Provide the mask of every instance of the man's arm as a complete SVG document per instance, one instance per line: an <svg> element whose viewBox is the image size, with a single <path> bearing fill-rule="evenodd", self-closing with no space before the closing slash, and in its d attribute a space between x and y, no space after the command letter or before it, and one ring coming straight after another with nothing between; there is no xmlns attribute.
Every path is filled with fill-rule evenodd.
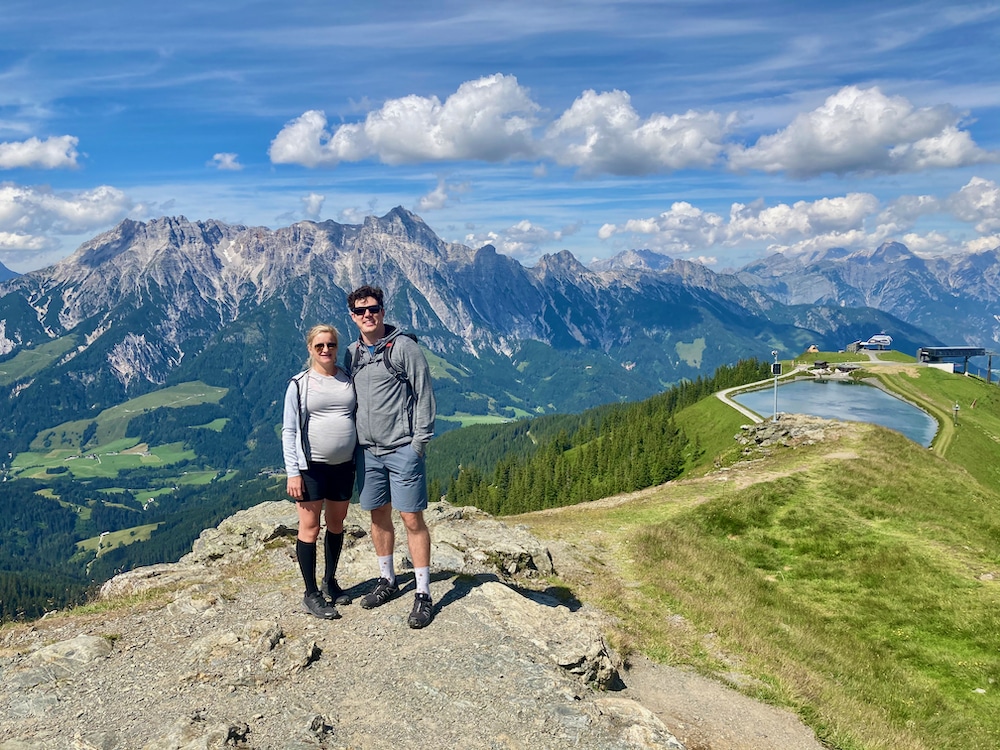
<svg viewBox="0 0 1000 750"><path fill-rule="evenodd" d="M436 403L429 366L423 353L414 341L404 349L406 370L414 396L413 415L413 439L411 445L419 455L424 455L427 444L433 436L436 416Z"/></svg>

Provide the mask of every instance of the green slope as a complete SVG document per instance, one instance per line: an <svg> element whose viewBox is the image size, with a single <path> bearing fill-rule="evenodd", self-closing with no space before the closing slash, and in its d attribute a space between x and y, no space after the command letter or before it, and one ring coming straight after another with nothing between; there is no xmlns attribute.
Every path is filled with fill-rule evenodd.
<svg viewBox="0 0 1000 750"><path fill-rule="evenodd" d="M675 418L705 446L704 474L619 498L515 517L542 537L562 541L571 552L560 567L561 582L581 598L605 608L618 619L613 635L618 648L714 674L751 694L795 709L829 746L840 748L1000 748L1000 515L1000 480L997 473L1000 389L975 380L924 368L878 368L878 379L935 413L942 421L939 445L931 452L892 432L872 425L849 423L820 443L745 455L732 438L743 420L715 398L702 400ZM957 428L950 409L957 399L961 407Z"/></svg>

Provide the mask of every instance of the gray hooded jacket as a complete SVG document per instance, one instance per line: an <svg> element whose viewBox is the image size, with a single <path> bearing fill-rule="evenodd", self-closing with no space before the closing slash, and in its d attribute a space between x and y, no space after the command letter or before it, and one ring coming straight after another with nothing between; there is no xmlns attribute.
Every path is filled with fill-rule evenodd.
<svg viewBox="0 0 1000 750"><path fill-rule="evenodd" d="M434 433L436 406L428 363L417 343L393 326L386 324L386 335L376 343L372 353L360 338L351 344L344 355L343 368L354 380L358 404L356 418L358 443L378 455L389 453L409 443L419 455L423 456L427 445ZM406 380L402 381L386 368L382 358L391 355L395 369L406 373Z"/></svg>

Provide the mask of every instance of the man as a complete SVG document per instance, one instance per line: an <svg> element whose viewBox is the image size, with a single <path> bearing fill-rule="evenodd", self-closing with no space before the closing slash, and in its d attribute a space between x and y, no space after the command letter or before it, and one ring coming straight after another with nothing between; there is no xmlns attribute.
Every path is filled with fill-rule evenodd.
<svg viewBox="0 0 1000 750"><path fill-rule="evenodd" d="M414 339L385 323L383 292L380 288L365 285L348 295L348 307L360 334L345 353L344 368L354 379L358 402L356 468L361 508L371 512L371 535L378 559L380 576L374 589L360 601L365 610L380 606L399 594L393 560L395 537L392 515L393 506L399 512L407 533L407 540L416 580L415 601L407 623L412 628L423 628L433 620L433 605L429 587L430 534L422 515L428 504L424 452L434 430L436 405L427 361Z"/></svg>

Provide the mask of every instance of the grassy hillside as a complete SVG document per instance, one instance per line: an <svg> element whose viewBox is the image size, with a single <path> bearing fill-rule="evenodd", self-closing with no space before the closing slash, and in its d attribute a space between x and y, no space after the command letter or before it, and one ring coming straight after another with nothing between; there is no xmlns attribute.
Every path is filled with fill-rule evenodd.
<svg viewBox="0 0 1000 750"><path fill-rule="evenodd" d="M617 618L615 637L619 648L719 676L746 692L795 709L831 748L933 748L1000 748L1000 480L997 468L1000 390L982 382L929 369L893 365L878 370L878 379L939 416L941 446L929 451L890 431L872 425L845 423L819 443L746 455L732 437L746 420L712 397L677 414L676 421L704 447L703 474L626 496L515 517L542 537L562 542L560 574L577 595L606 609ZM951 409L957 400L961 408L956 428Z"/></svg>
<svg viewBox="0 0 1000 750"><path fill-rule="evenodd" d="M161 408L178 408L207 403L217 403L227 394L227 389L207 385L199 380L160 389L104 410L92 419L72 421L39 432L31 444L32 451L40 451L55 447L79 451L89 447L106 444L124 438L129 422L138 415Z"/></svg>
<svg viewBox="0 0 1000 750"><path fill-rule="evenodd" d="M22 350L10 359L0 364L0 386L6 386L33 375L42 370L57 360L76 346L76 337L72 335L67 335L30 349Z"/></svg>

